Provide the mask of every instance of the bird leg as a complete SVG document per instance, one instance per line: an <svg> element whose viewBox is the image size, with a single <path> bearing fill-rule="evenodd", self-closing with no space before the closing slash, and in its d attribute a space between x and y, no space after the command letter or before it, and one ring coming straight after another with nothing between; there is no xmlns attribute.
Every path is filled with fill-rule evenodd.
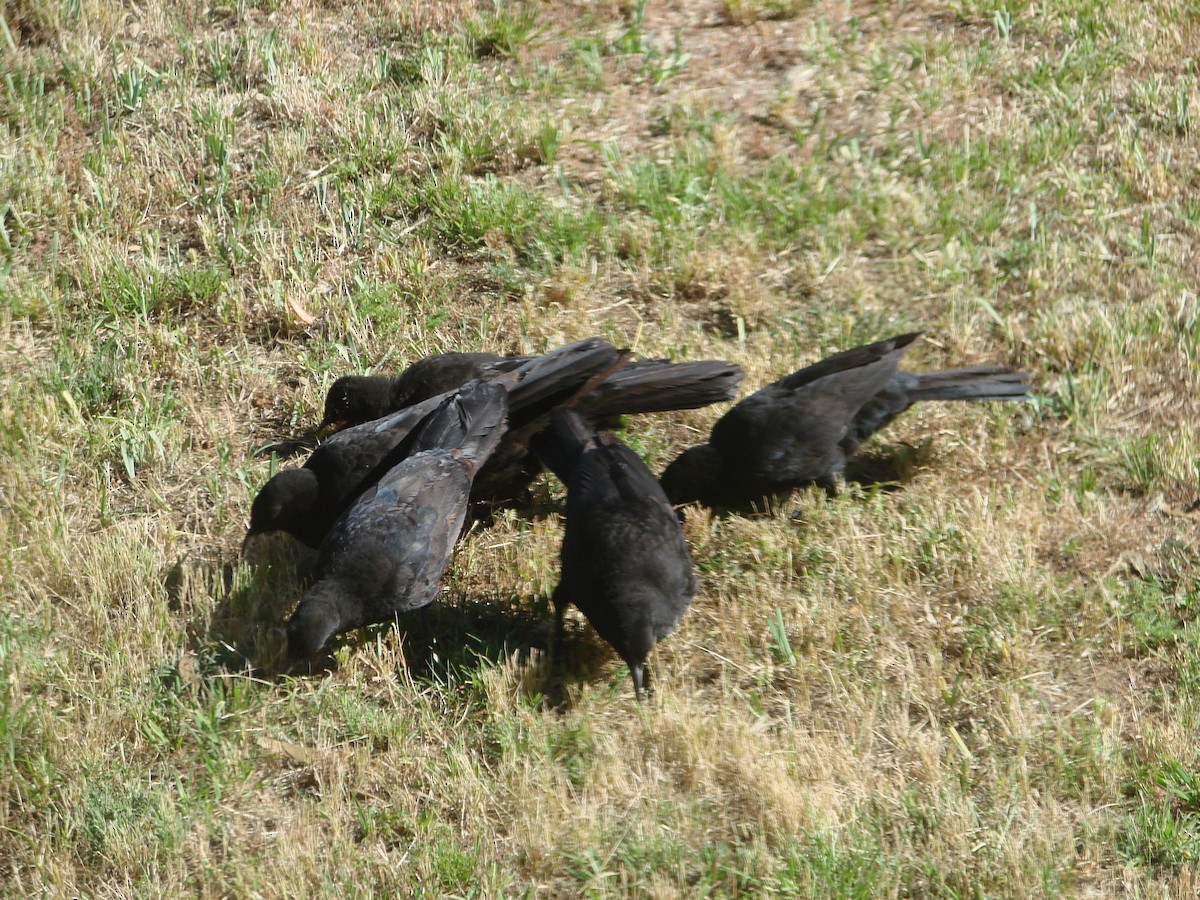
<svg viewBox="0 0 1200 900"><path fill-rule="evenodd" d="M554 610L554 629L550 649L550 667L552 672L560 656L562 647L565 637L564 615L567 604L559 600L556 595L552 599Z"/></svg>
<svg viewBox="0 0 1200 900"><path fill-rule="evenodd" d="M638 664L630 665L630 672L634 685L636 699L640 704L643 700L643 687L644 681L648 686L648 679L646 671L643 664Z"/></svg>
<svg viewBox="0 0 1200 900"><path fill-rule="evenodd" d="M830 473L818 478L815 482L816 485L825 491L827 498L831 499L836 499L840 491L840 485L836 474Z"/></svg>

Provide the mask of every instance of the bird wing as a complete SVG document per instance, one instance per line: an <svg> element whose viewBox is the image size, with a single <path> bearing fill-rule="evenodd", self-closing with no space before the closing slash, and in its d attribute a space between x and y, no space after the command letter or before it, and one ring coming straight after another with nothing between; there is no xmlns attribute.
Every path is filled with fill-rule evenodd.
<svg viewBox="0 0 1200 900"><path fill-rule="evenodd" d="M696 408L732 399L743 376L740 366L721 361L699 361L676 363L660 359L632 361L609 376L580 403L580 408L594 421L610 416Z"/></svg>
<svg viewBox="0 0 1200 900"><path fill-rule="evenodd" d="M339 477L365 474L379 464L384 458L413 433L414 429L451 394L447 393L410 406L381 418L339 431L318 446L306 463L306 467L321 469L320 475L332 475Z"/></svg>
<svg viewBox="0 0 1200 900"><path fill-rule="evenodd" d="M611 601L620 603L622 595L655 596L653 618L674 622L686 607L695 586L690 557L677 516L657 480L637 455L611 434L603 433L597 438L600 445L584 454L569 482L567 509L571 542L564 541L564 577L569 558L594 581L606 583Z"/></svg>
<svg viewBox="0 0 1200 900"><path fill-rule="evenodd" d="M368 612L367 621L378 621L398 612L425 606L433 599L465 517L471 480L465 466L445 451L428 451L403 461L368 491L339 519L319 551L316 578L335 577L345 585L346 593L358 596Z"/></svg>
<svg viewBox="0 0 1200 900"><path fill-rule="evenodd" d="M774 384L787 389L795 389L835 374L868 367L878 362L891 358L897 361L920 336L923 332L912 332L856 347L834 354L778 380Z"/></svg>
<svg viewBox="0 0 1200 900"><path fill-rule="evenodd" d="M736 472L741 478L781 484L811 482L827 476L842 461L840 445L860 410L886 387L895 374L902 353L917 335L913 334L846 351L765 387L744 399L715 424L709 442L720 451L726 470Z"/></svg>

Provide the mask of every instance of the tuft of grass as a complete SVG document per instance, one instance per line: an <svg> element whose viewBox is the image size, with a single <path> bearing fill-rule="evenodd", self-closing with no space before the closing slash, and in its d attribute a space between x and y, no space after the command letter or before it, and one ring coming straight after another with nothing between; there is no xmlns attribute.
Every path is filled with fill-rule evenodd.
<svg viewBox="0 0 1200 900"><path fill-rule="evenodd" d="M535 10L521 3L510 3L497 0L490 11L484 11L476 17L465 20L463 24L464 35L468 45L477 57L497 56L513 56L533 39L537 31L537 14Z"/></svg>
<svg viewBox="0 0 1200 900"><path fill-rule="evenodd" d="M731 24L744 26L755 22L795 18L806 4L803 0L723 0L724 16Z"/></svg>

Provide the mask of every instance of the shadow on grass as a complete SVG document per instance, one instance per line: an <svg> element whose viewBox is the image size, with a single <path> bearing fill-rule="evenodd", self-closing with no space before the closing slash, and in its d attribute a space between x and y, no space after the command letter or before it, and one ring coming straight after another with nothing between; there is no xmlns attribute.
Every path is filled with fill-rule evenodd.
<svg viewBox="0 0 1200 900"><path fill-rule="evenodd" d="M876 447L868 451L860 453L847 463L844 481L863 487L888 492L898 491L920 471L928 466L934 455L931 437L927 438L917 445L903 443Z"/></svg>
<svg viewBox="0 0 1200 900"><path fill-rule="evenodd" d="M548 664L554 622L546 596L457 598L450 591L424 609L398 614L392 620L339 634L325 651L300 668L286 669L286 621L310 582L315 552L282 535L267 535L256 539L245 558L183 559L165 577L169 600L175 605L195 604L205 610L189 623L187 649L202 676L247 675L269 681L321 675L336 671L341 659L378 640L401 641L405 669L412 681L447 686L473 680L480 670L501 665L514 657L522 664L540 657L540 662L528 666L520 688L529 698L540 698L554 708L564 708L569 692L566 686L592 680L598 668L611 658L612 652L583 622L569 622L563 646L553 667Z"/></svg>
<svg viewBox="0 0 1200 900"><path fill-rule="evenodd" d="M604 679L600 672L616 657L616 653L582 618L576 624L567 623L562 644L538 674L537 685L545 706L559 713L566 713L572 709L584 685L599 686ZM617 698L627 697L630 702L634 702L633 683L626 667L621 666L619 678L616 682ZM650 685L653 684L653 661L646 666Z"/></svg>
<svg viewBox="0 0 1200 900"><path fill-rule="evenodd" d="M516 654L519 660L528 660L534 650L544 650L548 645L550 631L544 607L536 602L531 606L515 596L507 599L479 598L429 604L423 609L397 616L396 628L402 633L404 658L410 676L415 680L443 684L461 680L464 676L486 665L499 665Z"/></svg>
<svg viewBox="0 0 1200 900"><path fill-rule="evenodd" d="M317 437L306 434L299 437L285 439L262 446L253 451L252 455L256 458L268 457L273 455L279 460L287 460L300 455L310 453L315 449L318 444Z"/></svg>
<svg viewBox="0 0 1200 900"><path fill-rule="evenodd" d="M217 554L209 558L183 558L166 573L165 586L170 604L198 608L187 628L187 650L203 662L204 671L214 674L249 674L270 680L281 674L286 643L283 627L286 617L306 588L316 552L283 535L267 535L255 538L245 557Z"/></svg>
<svg viewBox="0 0 1200 900"><path fill-rule="evenodd" d="M915 447L906 443L877 448L858 454L848 462L842 479L829 486L811 484L794 490L799 491L824 489L830 497L838 496L846 484L854 485L866 494L899 492L922 469L926 467L933 455L931 439L927 439ZM792 494L790 490L770 496L765 496L745 504L713 508L713 515L722 518L733 515L751 518L784 517Z"/></svg>
<svg viewBox="0 0 1200 900"><path fill-rule="evenodd" d="M595 681L598 671L613 658L613 651L583 620L568 623L562 646L552 652L553 618L547 597L471 598L436 602L420 610L398 614L393 622L383 623L345 633L336 640L331 653L314 661L310 671L314 674L335 670L338 648L350 647L350 653L381 638L402 642L403 667L413 682L447 689L475 681L480 672L515 660L521 667L519 689L528 700L562 712L569 709L580 685Z"/></svg>

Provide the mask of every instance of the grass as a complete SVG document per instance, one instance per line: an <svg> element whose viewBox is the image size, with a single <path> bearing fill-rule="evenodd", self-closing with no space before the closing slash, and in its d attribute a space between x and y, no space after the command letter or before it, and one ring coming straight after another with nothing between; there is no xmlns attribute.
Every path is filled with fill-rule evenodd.
<svg viewBox="0 0 1200 900"><path fill-rule="evenodd" d="M152 0L133 17L111 0L0 3L0 457L0 883L5 896L992 896L1193 896L1200 882L1198 450L1196 124L1196 5L965 0L938 5L726 1L705 12L680 3L419 5L257 0L212 7ZM655 651L655 697L636 706L624 667L574 616L563 704L547 704L548 597L556 581L561 517L503 515L462 542L435 609L349 636L327 676L275 681L254 666L274 653L312 557L282 538L238 557L251 496L284 461L258 453L314 423L331 380L454 348L530 352L596 333L652 356L730 358L754 387L836 349L914 328L927 330L913 368L998 361L1030 370L1039 396L1021 407L934 405L908 413L868 449L903 474L898 486L798 493L767 518L686 515L701 591L679 631ZM630 421L626 437L657 471L721 414L719 408Z"/></svg>

